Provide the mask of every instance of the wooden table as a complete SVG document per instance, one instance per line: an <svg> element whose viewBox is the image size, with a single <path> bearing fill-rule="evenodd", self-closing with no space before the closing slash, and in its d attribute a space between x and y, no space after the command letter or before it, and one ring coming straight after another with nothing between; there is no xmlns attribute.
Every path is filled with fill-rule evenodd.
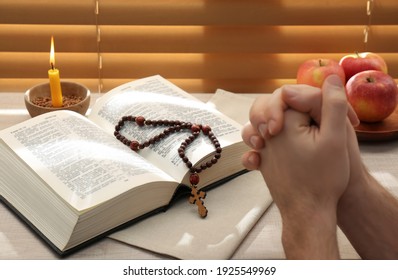
<svg viewBox="0 0 398 280"><path fill-rule="evenodd" d="M0 259L55 259L59 258L31 229L3 204L0 204ZM285 258L280 238L281 232L281 219L277 208L273 203L251 231L233 255L233 259L281 259ZM168 257L162 255L124 244L109 238L104 238L96 243L77 252L67 257L69 259L163 259ZM30 118L25 108L23 100L23 93L4 93L0 94L0 130ZM381 159L386 155L398 157L398 142L392 142L385 144L364 144L360 146L365 159L372 165L372 158ZM352 259L359 258L344 235L339 230L338 235L341 258ZM395 160L395 167L385 166L387 172L398 182L398 160ZM195 94L195 96L204 101L208 100L212 96L208 94ZM93 103L100 94L92 94ZM398 186L393 184L390 188L396 191ZM254 98L256 95L246 95Z"/></svg>

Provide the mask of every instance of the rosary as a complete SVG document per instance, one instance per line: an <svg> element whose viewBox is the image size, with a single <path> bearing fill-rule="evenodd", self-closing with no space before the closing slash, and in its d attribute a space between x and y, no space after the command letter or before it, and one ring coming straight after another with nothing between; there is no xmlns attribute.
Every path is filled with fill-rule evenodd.
<svg viewBox="0 0 398 280"><path fill-rule="evenodd" d="M187 122L164 120L147 120L142 116L123 116L115 127L114 136L120 141L132 150L136 152L160 141L170 134L177 132L182 132L185 130L192 132L181 144L178 150L179 156L188 168L190 172L191 193L189 199L189 203L198 205L198 214L204 219L207 215L208 211L204 205L203 199L205 199L206 195L204 191L196 189L199 182L199 174L204 170L213 166L221 156L222 149L220 144L213 132L211 131L211 127L207 125L195 124ZM216 153L214 155L211 160L201 164L199 167L194 167L192 163L185 154L186 149L200 134L201 132L208 137L215 148ZM163 126L167 127L159 134L141 143L135 140L129 140L120 133L126 121L134 123L140 127L147 126L152 126L154 127Z"/></svg>

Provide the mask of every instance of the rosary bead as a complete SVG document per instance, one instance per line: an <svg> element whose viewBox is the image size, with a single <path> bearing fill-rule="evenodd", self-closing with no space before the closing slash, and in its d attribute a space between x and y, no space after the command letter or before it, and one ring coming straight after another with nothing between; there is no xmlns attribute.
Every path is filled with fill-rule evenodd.
<svg viewBox="0 0 398 280"><path fill-rule="evenodd" d="M134 140L132 142L131 140L130 147L131 149L135 151L138 151L139 147L139 142Z"/></svg>
<svg viewBox="0 0 398 280"><path fill-rule="evenodd" d="M211 127L207 125L202 125L202 130L205 135L209 135L210 130L211 132Z"/></svg>
<svg viewBox="0 0 398 280"><path fill-rule="evenodd" d="M198 132L200 132L200 126L195 124L191 126L191 130L193 133Z"/></svg>
<svg viewBox="0 0 398 280"><path fill-rule="evenodd" d="M191 185L196 185L198 184L200 180L199 179L199 175L196 173L192 173L190 176L190 181Z"/></svg>
<svg viewBox="0 0 398 280"><path fill-rule="evenodd" d="M135 123L136 121L137 125L142 126L144 126L145 122L145 118L143 116L139 116L135 118Z"/></svg>

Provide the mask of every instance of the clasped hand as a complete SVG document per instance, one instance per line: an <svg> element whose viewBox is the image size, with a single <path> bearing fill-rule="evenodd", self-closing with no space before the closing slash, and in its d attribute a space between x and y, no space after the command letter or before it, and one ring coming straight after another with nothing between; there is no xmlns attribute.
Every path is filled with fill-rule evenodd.
<svg viewBox="0 0 398 280"><path fill-rule="evenodd" d="M337 227L337 210L339 201L351 184L353 179L362 176L362 166L354 130L350 122L354 125L358 124L358 119L347 101L342 81L336 76L330 76L325 82L322 89L302 85L286 86L278 90L271 95L262 96L254 102L250 115L250 122L243 128L242 135L244 141L254 149L245 154L242 160L244 165L249 169L260 169L273 198L279 209L283 220L283 229L282 240L287 256L293 258L305 257L295 252L289 255L292 250L286 250L290 245L293 233L296 242L311 242L306 238L316 239L316 233L331 237L329 245L319 244L329 250L328 254L317 255L314 251L310 258L328 256L333 259L338 257L335 235ZM313 248L316 252L320 248Z"/></svg>

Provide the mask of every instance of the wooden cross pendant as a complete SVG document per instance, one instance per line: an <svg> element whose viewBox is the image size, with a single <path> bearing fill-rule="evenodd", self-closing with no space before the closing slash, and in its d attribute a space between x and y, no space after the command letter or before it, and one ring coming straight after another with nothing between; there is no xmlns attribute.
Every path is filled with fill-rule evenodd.
<svg viewBox="0 0 398 280"><path fill-rule="evenodd" d="M201 217L204 218L207 216L208 211L204 205L204 201L201 199L205 199L206 195L206 192L199 190L196 187L196 185L192 185L191 188L191 193L189 198L189 202L192 204L196 204L198 207L198 212Z"/></svg>

